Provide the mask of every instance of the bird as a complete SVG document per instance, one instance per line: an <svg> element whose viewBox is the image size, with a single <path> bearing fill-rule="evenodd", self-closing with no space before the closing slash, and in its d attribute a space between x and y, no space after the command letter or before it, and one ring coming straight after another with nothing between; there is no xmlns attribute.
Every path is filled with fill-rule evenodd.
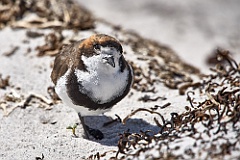
<svg viewBox="0 0 240 160"><path fill-rule="evenodd" d="M86 138L89 139L89 135L91 135L96 139L101 139L105 137L100 130L92 128L85 124L84 119L85 116L98 115L103 113L109 110L126 96L129 92L133 83L134 76L132 67L124 58L122 46L118 40L111 36L104 34L95 34L87 38L74 42L63 47L55 57L54 63L51 75L51 79L55 86L55 91L62 101L68 106L74 109L78 114L81 123L83 127Z"/></svg>

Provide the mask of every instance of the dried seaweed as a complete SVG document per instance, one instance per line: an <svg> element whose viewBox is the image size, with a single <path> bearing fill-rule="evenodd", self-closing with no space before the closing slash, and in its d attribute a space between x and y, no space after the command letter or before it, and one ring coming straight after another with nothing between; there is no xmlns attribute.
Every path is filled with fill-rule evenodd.
<svg viewBox="0 0 240 160"><path fill-rule="evenodd" d="M23 96L25 95L20 94L15 90L11 90L11 92L5 94L0 100L0 107L3 111L4 112L3 114L4 116L8 116L13 111L17 108L19 107L24 109L32 104L31 102L38 100L38 106L44 108L47 110L51 109L52 106L54 102L46 97L39 94L33 93L32 93L27 96Z"/></svg>
<svg viewBox="0 0 240 160"><path fill-rule="evenodd" d="M152 97L148 95L145 95L141 97L137 100L141 101L146 102L156 101L160 99L163 100L167 100L165 99L167 98L158 96L153 98Z"/></svg>
<svg viewBox="0 0 240 160"><path fill-rule="evenodd" d="M63 44L62 41L63 43L64 38L60 30L53 32L46 35L45 36L45 44L41 46L39 46L35 49L38 51L37 57L38 55L39 57L48 55L49 56L54 56L58 53L61 48Z"/></svg>
<svg viewBox="0 0 240 160"><path fill-rule="evenodd" d="M181 61L179 57L169 48L165 46L159 44L152 40L144 39L137 34L133 32L124 32L127 38L123 43L124 44L130 45L135 54L138 56L138 60L144 61L146 65L145 67L141 66L137 66L135 63L131 62L134 72L135 78L133 88L141 92L149 92L156 93L155 85L156 81L162 83L169 88L173 89L177 89L184 84L189 84L190 83L194 84L191 75L195 75L202 76L202 75L198 69L192 66L188 65Z"/></svg>
<svg viewBox="0 0 240 160"><path fill-rule="evenodd" d="M155 106L150 108L150 109L155 110L159 109L157 108L163 109L171 105L172 104L168 102L168 103L165 104L161 106L157 105L155 105Z"/></svg>
<svg viewBox="0 0 240 160"><path fill-rule="evenodd" d="M2 74L0 74L0 89L6 89L6 87L10 86L9 79L10 81L10 76L8 76L5 78L2 77Z"/></svg>
<svg viewBox="0 0 240 160"><path fill-rule="evenodd" d="M9 57L15 54L16 52L19 48L18 46L14 46L16 47L12 47L12 49L10 51L3 53L4 56Z"/></svg>
<svg viewBox="0 0 240 160"><path fill-rule="evenodd" d="M113 150L109 150L111 151L107 151L101 154L98 152L95 154L93 154L87 157L89 158L86 159L91 160L96 160L97 159L98 160L103 157L104 157L108 154L110 153L114 153L117 151ZM115 157L111 157L113 158L109 158L115 160Z"/></svg>
<svg viewBox="0 0 240 160"><path fill-rule="evenodd" d="M180 87L179 88L179 93L180 95L184 95L186 91L189 87L193 87L193 89L199 88L202 84L198 82L197 83L193 83L192 82L185 84Z"/></svg>
<svg viewBox="0 0 240 160"><path fill-rule="evenodd" d="M74 1L68 0L40 0L42 1L34 0L2 0L0 3L0 29L6 26L6 25L10 25L15 28L63 28L83 30L93 28L94 26L94 20L92 16L89 11L84 8Z"/></svg>
<svg viewBox="0 0 240 160"><path fill-rule="evenodd" d="M239 136L240 118L240 93L239 84L240 80L239 76L240 72L240 66L231 58L229 54L223 54L219 52L218 56L227 63L221 63L217 65L215 69L211 69L215 72L200 82L193 85L187 85L179 89L184 91L188 88L193 86L196 89L202 90L206 97L205 101L196 103L192 97L196 94L192 91L187 91L187 99L191 105L186 107L186 112L181 114L171 113L171 119L167 120L159 113L157 111L152 111L142 108L136 110L123 119L123 123L127 123L127 119L128 119L139 111L148 112L154 115L160 115L162 122L160 123L155 117L154 119L160 131L156 134L147 134L152 131L141 131L138 133L132 133L128 131L121 134L118 143L118 151L116 155L117 159L121 153L125 159L139 158L144 159L148 158L153 159L197 159L215 158L216 159L224 157L235 152L239 153L240 149L239 145L240 137L229 139L227 137L235 134ZM181 147L182 143L189 143L185 142L187 138L191 138L194 142L192 147L187 148ZM207 155L202 153L207 151ZM209 139L215 139L210 142ZM152 109L156 110L156 107Z"/></svg>
<svg viewBox="0 0 240 160"><path fill-rule="evenodd" d="M26 32L27 37L32 38L36 38L40 37L44 35L45 34L34 31L30 31L30 30Z"/></svg>
<svg viewBox="0 0 240 160"><path fill-rule="evenodd" d="M228 60L222 57L229 56L230 52L227 50L222 49L224 48L218 48L214 50L212 54L208 57L206 62L208 63L206 64L212 65L223 64L227 62Z"/></svg>
<svg viewBox="0 0 240 160"><path fill-rule="evenodd" d="M157 114L161 119L163 124L165 124L165 122L164 118L160 113L153 111L143 108L140 108L134 111L123 119L122 122L124 125L128 119L137 113L141 111L149 112L149 113L153 114Z"/></svg>

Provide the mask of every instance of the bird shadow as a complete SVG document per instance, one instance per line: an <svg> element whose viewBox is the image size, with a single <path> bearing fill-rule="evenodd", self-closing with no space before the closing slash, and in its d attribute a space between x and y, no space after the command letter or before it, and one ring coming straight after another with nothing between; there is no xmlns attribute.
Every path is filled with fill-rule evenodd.
<svg viewBox="0 0 240 160"><path fill-rule="evenodd" d="M115 120L115 121L110 117L108 117L104 115L100 116L87 116L83 118L85 118L85 122L90 126L95 129L98 129L104 134L104 138L100 140L97 140L92 137L91 136L89 140L92 141L99 143L103 145L110 146L117 146L120 136L120 134L122 134L127 131L127 132L134 133L140 133L140 131L146 131L150 130L152 134L157 134L160 130L161 128L156 125L153 125L146 121L142 118L129 118L126 122L125 124L124 124L119 121ZM109 124L107 125L103 125L107 123Z"/></svg>

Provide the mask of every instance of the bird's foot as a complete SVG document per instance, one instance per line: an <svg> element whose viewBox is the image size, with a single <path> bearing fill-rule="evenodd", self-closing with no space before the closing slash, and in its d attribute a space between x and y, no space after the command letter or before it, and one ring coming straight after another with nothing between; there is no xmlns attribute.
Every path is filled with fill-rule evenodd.
<svg viewBox="0 0 240 160"><path fill-rule="evenodd" d="M86 129L89 134L90 135L94 137L95 139L100 140L104 138L104 135L103 134L100 130L91 128L90 127L86 125Z"/></svg>

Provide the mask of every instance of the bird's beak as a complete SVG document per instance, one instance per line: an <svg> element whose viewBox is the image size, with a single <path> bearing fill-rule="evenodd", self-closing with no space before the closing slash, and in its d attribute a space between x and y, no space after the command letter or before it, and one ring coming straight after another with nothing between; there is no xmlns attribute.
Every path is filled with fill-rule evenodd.
<svg viewBox="0 0 240 160"><path fill-rule="evenodd" d="M103 57L104 60L106 60L106 64L107 63L113 67L114 69L115 67L114 57L113 56L109 56L107 57Z"/></svg>

